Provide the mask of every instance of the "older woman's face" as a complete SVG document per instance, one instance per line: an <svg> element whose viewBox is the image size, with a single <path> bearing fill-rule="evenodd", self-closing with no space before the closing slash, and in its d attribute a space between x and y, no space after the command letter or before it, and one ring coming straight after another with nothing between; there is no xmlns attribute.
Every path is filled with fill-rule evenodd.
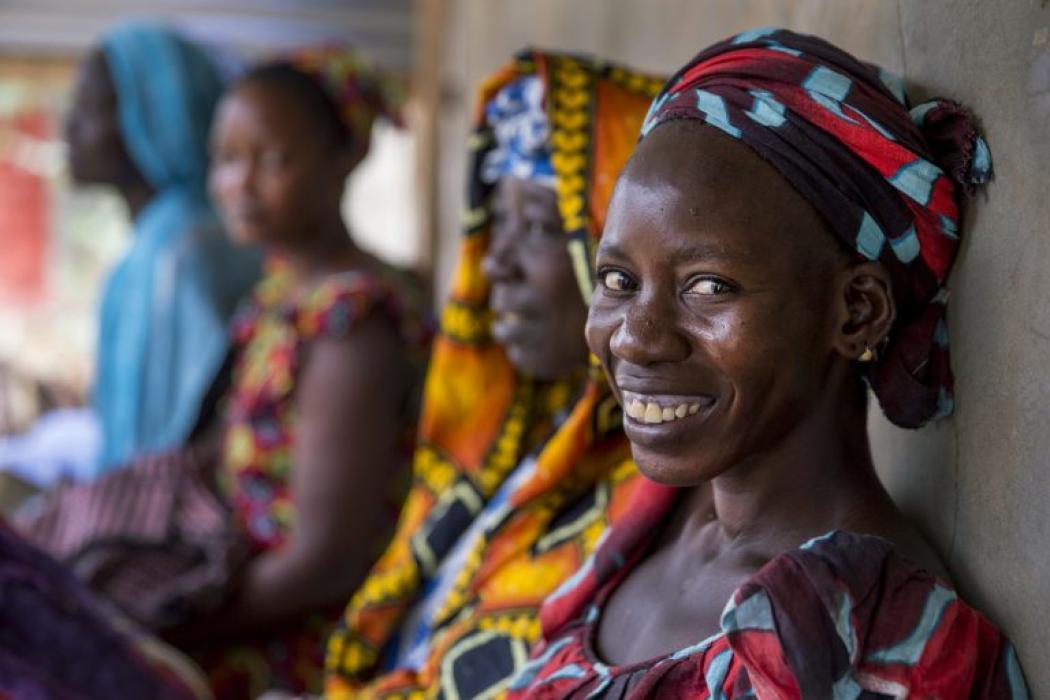
<svg viewBox="0 0 1050 700"><path fill-rule="evenodd" d="M656 129L642 141L617 186L598 256L598 281L587 325L587 343L600 360L625 410L625 429L640 469L655 481L682 486L700 483L773 448L802 423L821 400L832 362L831 336L836 321L829 289L842 256L817 214L774 169L741 144L700 122L673 122Z"/></svg>
<svg viewBox="0 0 1050 700"><path fill-rule="evenodd" d="M586 366L587 350L583 334L587 312L573 270L554 192L547 187L509 176L500 182L493 200L494 217L489 247L483 262L484 269L491 282L490 307L494 314L492 333L495 340L504 347L511 362L519 371L539 379L550 380L568 377Z"/></svg>

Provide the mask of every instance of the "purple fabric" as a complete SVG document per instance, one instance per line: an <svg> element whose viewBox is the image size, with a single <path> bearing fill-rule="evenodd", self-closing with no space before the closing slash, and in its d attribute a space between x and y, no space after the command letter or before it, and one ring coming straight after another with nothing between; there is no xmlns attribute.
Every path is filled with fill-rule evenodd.
<svg viewBox="0 0 1050 700"><path fill-rule="evenodd" d="M136 647L137 630L129 626L117 627L113 614L64 568L23 540L5 524L0 523L0 696L28 700L143 698L162 700L182 700L195 697L193 693L177 679L151 664Z"/></svg>

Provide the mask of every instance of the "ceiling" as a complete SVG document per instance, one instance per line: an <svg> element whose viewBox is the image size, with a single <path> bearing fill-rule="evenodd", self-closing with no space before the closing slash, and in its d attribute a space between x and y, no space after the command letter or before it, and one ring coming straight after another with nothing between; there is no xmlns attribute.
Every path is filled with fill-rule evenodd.
<svg viewBox="0 0 1050 700"><path fill-rule="evenodd" d="M408 71L412 62L413 0L176 0L0 0L0 55L77 56L93 45L104 32L115 23L126 20L151 18L171 21L199 40L251 55L333 40L349 42L389 69Z"/></svg>

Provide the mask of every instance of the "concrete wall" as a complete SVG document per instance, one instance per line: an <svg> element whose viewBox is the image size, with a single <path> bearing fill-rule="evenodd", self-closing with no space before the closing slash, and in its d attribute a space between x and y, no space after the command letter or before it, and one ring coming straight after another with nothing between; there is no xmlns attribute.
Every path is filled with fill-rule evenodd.
<svg viewBox="0 0 1050 700"><path fill-rule="evenodd" d="M997 180L970 207L963 248L952 280L951 327L958 410L952 419L918 432L899 431L877 416L871 422L877 462L897 500L939 547L964 595L1006 629L1017 645L1035 698L1050 697L1050 667L1041 662L1050 637L1050 559L1047 543L1050 525L1050 291L1050 53L1048 0L579 0L450 0L445 38L441 151L439 288L446 285L455 248L464 177L464 142L475 82L525 44L592 52L648 70L672 71L709 43L749 27L777 25L825 36L856 54L906 76L913 99L940 93L970 105L982 119L995 159Z"/></svg>

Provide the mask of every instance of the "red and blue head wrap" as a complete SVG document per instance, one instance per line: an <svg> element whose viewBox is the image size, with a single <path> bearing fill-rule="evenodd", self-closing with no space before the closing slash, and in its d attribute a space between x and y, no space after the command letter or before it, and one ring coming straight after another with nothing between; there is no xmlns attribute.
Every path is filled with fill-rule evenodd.
<svg viewBox="0 0 1050 700"><path fill-rule="evenodd" d="M867 367L866 376L889 420L903 427L919 427L928 420L951 413L954 404L945 315L947 296L944 284L959 245L962 197L991 177L991 155L968 110L950 100L937 99L912 107L897 77L852 56L821 39L780 29L760 29L745 32L704 50L669 80L651 107L642 130L643 137L659 124L678 119L698 119L745 143L779 171L823 217L837 238L860 257L882 263L891 276L898 318L876 361Z"/></svg>

